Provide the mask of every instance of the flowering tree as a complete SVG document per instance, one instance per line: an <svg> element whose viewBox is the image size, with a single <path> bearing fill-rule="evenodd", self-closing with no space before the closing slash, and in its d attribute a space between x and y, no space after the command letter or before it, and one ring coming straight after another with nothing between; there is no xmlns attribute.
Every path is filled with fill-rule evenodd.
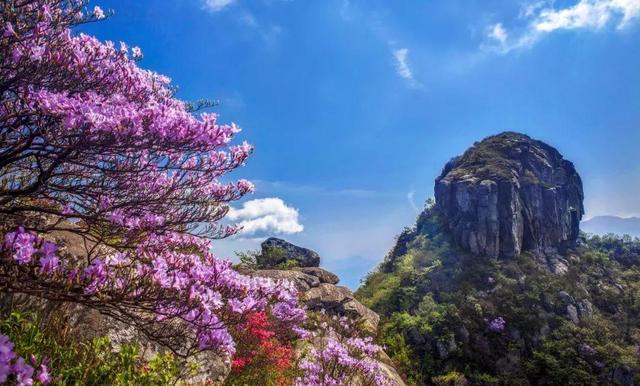
<svg viewBox="0 0 640 386"><path fill-rule="evenodd" d="M243 164L252 150L250 144L230 145L231 138L240 130L234 125L219 124L215 114L194 112L208 103L202 102L194 105L178 100L168 78L137 66L142 50L70 32L76 24L100 20L106 16L99 7L87 11L82 0L7 0L0 5L0 230L5 235L0 260L0 292L29 294L54 300L78 302L137 328L152 339L173 349L177 355L187 356L201 350L216 350L233 355L236 346L227 326L244 322L251 312L268 312L284 324L294 325L304 319L304 312L297 305L296 292L289 283L245 277L232 270L229 262L216 259L210 251L211 239L232 235L237 229L217 225L228 209L227 203L253 190L249 181L222 183L223 175ZM73 235L82 247L82 253L62 255L55 234Z"/></svg>

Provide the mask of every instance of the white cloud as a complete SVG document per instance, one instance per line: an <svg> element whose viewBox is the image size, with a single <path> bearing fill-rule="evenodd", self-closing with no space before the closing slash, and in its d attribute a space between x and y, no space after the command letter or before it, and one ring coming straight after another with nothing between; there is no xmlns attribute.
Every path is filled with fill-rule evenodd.
<svg viewBox="0 0 640 386"><path fill-rule="evenodd" d="M519 17L523 19L531 17L538 13L542 9L552 6L555 0L538 0L540 1L535 1L528 3L522 4Z"/></svg>
<svg viewBox="0 0 640 386"><path fill-rule="evenodd" d="M237 19L240 24L247 27L255 33L255 35L262 39L266 47L273 48L278 43L280 35L284 32L280 25L269 23L264 23L257 19L255 15L247 11L240 11Z"/></svg>
<svg viewBox="0 0 640 386"><path fill-rule="evenodd" d="M289 234L298 233L303 231L304 227L299 221L299 214L298 210L285 204L281 198L264 198L247 201L243 203L241 208L230 208L227 218L236 223L243 228L240 234L243 237L254 237L262 235Z"/></svg>
<svg viewBox="0 0 640 386"><path fill-rule="evenodd" d="M408 64L407 59L409 51L407 48L401 48L393 51L393 55L396 61L396 70L399 76L409 81L413 81L413 76L412 71Z"/></svg>
<svg viewBox="0 0 640 386"><path fill-rule="evenodd" d="M409 49L405 48L400 48L396 49L392 49L392 53L395 60L395 66L396 72L402 79L406 80L407 84L412 88L422 88L421 84L414 77L413 72L410 66L408 61ZM390 42L391 46L395 45L395 42Z"/></svg>
<svg viewBox="0 0 640 386"><path fill-rule="evenodd" d="M236 0L205 0L205 4L208 9L214 11L214 12L218 12L222 10L233 3Z"/></svg>
<svg viewBox="0 0 640 386"><path fill-rule="evenodd" d="M640 18L640 0L580 0L572 6L558 9L551 6L549 0L532 2L524 5L520 14L520 19L528 22L523 26L514 26L514 30L520 30L520 34L515 34L515 38L510 38L510 35L500 22L487 28L487 37L492 44L482 46L488 48L504 54L515 49L530 47L544 36L555 31L585 29L599 30L609 25L615 25L617 29L621 29Z"/></svg>
<svg viewBox="0 0 640 386"><path fill-rule="evenodd" d="M506 42L508 38L508 34L501 23L497 23L492 26L489 27L488 32L488 36L493 39L501 43L502 44L506 43Z"/></svg>

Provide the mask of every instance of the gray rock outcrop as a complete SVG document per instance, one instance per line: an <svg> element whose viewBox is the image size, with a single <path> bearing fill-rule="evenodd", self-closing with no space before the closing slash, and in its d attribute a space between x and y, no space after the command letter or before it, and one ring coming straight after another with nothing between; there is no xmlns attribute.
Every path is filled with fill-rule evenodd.
<svg viewBox="0 0 640 386"><path fill-rule="evenodd" d="M572 163L564 159L556 149L546 144L519 133L507 132L486 138L449 162L437 179L435 188L436 206L445 216L456 243L473 254L497 257L510 257L518 255L523 251L530 251L537 255L554 256L575 244L579 233L579 223L584 213L582 182ZM560 273L564 271L558 262L552 270Z"/></svg>
<svg viewBox="0 0 640 386"><path fill-rule="evenodd" d="M315 276L301 272L297 270L258 270L244 272L252 276L267 277L276 280L290 280L300 292L301 297L308 309L315 310L325 310L329 315L346 316L362 324L365 329L373 333L376 332L380 318L378 314L368 308L355 299L354 295L348 288L330 283L324 281ZM325 272L335 276L334 274L323 270Z"/></svg>
<svg viewBox="0 0 640 386"><path fill-rule="evenodd" d="M318 267L320 262L320 257L316 252L306 248L300 247L278 238L270 237L261 244L261 254L256 257L257 263L259 267L264 269L275 268L282 264L293 260L298 267Z"/></svg>
<svg viewBox="0 0 640 386"><path fill-rule="evenodd" d="M320 280L315 276L309 275L302 272L291 270L280 270L271 269L267 270L250 271L245 273L251 276L256 276L268 278L275 280L287 280L293 283L299 292L304 292L320 285Z"/></svg>
<svg viewBox="0 0 640 386"><path fill-rule="evenodd" d="M374 333L377 329L380 318L377 314L357 301L350 290L345 287L322 283L317 288L312 288L302 296L308 308L314 310L324 310L331 314L342 316L347 316L362 323L365 328Z"/></svg>
<svg viewBox="0 0 640 386"><path fill-rule="evenodd" d="M318 267L304 267L300 268L295 268L292 270L301 272L305 274L317 277L320 281L322 283L334 284L338 284L339 280L337 275L322 268Z"/></svg>

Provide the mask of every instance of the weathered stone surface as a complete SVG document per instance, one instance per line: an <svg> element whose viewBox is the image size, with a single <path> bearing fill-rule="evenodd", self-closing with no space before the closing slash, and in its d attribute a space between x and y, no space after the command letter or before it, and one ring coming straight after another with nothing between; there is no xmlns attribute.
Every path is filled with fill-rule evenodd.
<svg viewBox="0 0 640 386"><path fill-rule="evenodd" d="M323 309L329 313L337 315L348 316L362 322L366 328L375 333L380 319L377 314L363 305L355 299L352 293L348 288L325 283L321 283L318 287L312 288L304 294L304 298L307 305L310 309L315 310Z"/></svg>
<svg viewBox="0 0 640 386"><path fill-rule="evenodd" d="M393 362L389 356L384 351L380 351L377 355L375 359L382 371L390 382L388 386L406 386L406 384L402 378L395 369ZM326 338L318 337L311 340L310 345L316 348L326 347ZM365 383L363 379L359 377L355 377L355 379L351 379L348 386L359 386L370 385L369 381ZM296 355L298 358L302 356L304 352L308 349L308 346L298 346L296 349Z"/></svg>
<svg viewBox="0 0 640 386"><path fill-rule="evenodd" d="M316 267L304 267L300 268L294 268L293 270L317 277L320 281L322 283L334 284L338 284L339 280L337 275L322 268Z"/></svg>
<svg viewBox="0 0 640 386"><path fill-rule="evenodd" d="M405 383L400 376L393 366L394 366L393 362L386 353L383 351L378 354L378 361L382 369L387 376L391 380L391 384L397 386L405 386Z"/></svg>
<svg viewBox="0 0 640 386"><path fill-rule="evenodd" d="M324 281L329 280L337 282L337 278L334 280L332 273L321 269L313 269L312 271L302 268L303 269L283 270L263 270L247 271L243 273L253 276L267 277L278 280L285 279L294 282L297 288L302 294L302 298L308 308L312 310L324 310L328 313L333 315L346 316L358 321L362 322L364 327L371 332L375 334L380 319L378 315L355 299L354 295L348 288L324 282ZM317 277L303 272L314 272L323 277L322 280Z"/></svg>
<svg viewBox="0 0 640 386"><path fill-rule="evenodd" d="M573 323L578 324L580 320L579 321L578 311L576 307L571 304L566 307L566 314L567 316Z"/></svg>
<svg viewBox="0 0 640 386"><path fill-rule="evenodd" d="M306 248L300 247L278 238L271 237L264 241L261 245L262 250L260 255L256 257L259 268L273 268L288 261L293 260L301 267L318 267L320 262L320 257L316 252ZM279 253L272 253L275 249Z"/></svg>
<svg viewBox="0 0 640 386"><path fill-rule="evenodd" d="M565 291L559 291L558 294L558 296L563 303L566 304L574 304L575 302L574 298L567 292Z"/></svg>
<svg viewBox="0 0 640 386"><path fill-rule="evenodd" d="M252 276L267 277L276 280L288 280L294 283L298 291L304 292L314 287L318 287L320 284L320 278L302 272L291 270L259 270L257 271L251 271L246 273Z"/></svg>
<svg viewBox="0 0 640 386"><path fill-rule="evenodd" d="M399 386L405 386L406 384L392 365L385 363L380 363L380 365L381 369L390 381L391 386L392 385Z"/></svg>
<svg viewBox="0 0 640 386"><path fill-rule="evenodd" d="M568 161L553 147L522 134L507 132L487 138L471 147L462 155L450 161L436 181L435 192L437 207L444 213L457 244L473 254L497 257L513 257L524 251L531 251L540 255L554 254L574 245L579 234L579 222L584 212L582 182L572 163ZM556 259L551 270L561 273L566 272L564 261Z"/></svg>
<svg viewBox="0 0 640 386"><path fill-rule="evenodd" d="M578 348L578 352L581 357L584 358L589 358L593 356L597 353L595 349L594 349L589 345L585 343L581 343Z"/></svg>
<svg viewBox="0 0 640 386"><path fill-rule="evenodd" d="M159 354L169 352L169 349L150 340L133 327L125 324L102 314L97 311L78 305L71 305L76 308L72 313L69 325L72 333L81 341L90 340L94 338L107 336L116 348L126 343L137 342L145 359L150 360ZM189 357L189 361L197 365L197 369L194 374L190 374L184 381L188 384L205 384L222 385L231 370L231 358L211 351L205 351Z"/></svg>
<svg viewBox="0 0 640 386"><path fill-rule="evenodd" d="M580 318L588 318L592 316L593 314L593 306L591 302L587 299L582 299L577 305L577 306L579 313Z"/></svg>

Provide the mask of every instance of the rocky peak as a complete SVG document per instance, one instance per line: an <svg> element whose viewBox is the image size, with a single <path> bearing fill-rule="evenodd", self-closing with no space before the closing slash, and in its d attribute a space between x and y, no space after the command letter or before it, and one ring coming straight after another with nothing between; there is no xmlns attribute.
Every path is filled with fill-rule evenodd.
<svg viewBox="0 0 640 386"><path fill-rule="evenodd" d="M555 148L523 134L506 132L478 141L462 155L450 160L436 180L435 190L436 206L445 216L456 241L462 248L474 254L498 257L509 257L517 255L524 251L530 251L540 255L552 256L575 244L579 233L579 223L584 213L582 182L572 163L564 158Z"/></svg>

